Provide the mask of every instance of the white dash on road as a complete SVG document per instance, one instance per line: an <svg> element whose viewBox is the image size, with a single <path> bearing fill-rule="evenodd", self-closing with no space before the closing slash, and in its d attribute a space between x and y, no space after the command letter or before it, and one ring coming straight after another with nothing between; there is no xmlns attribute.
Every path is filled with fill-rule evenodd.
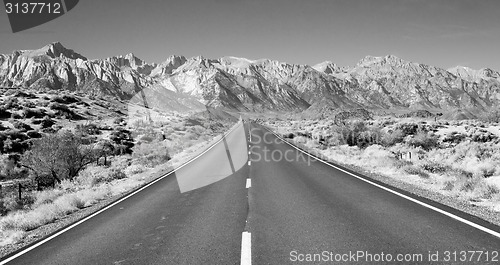
<svg viewBox="0 0 500 265"><path fill-rule="evenodd" d="M251 179L247 179L246 182L246 188L250 188L251 186Z"/></svg>
<svg viewBox="0 0 500 265"><path fill-rule="evenodd" d="M251 151L249 151L248 153L250 156L251 152Z"/></svg>
<svg viewBox="0 0 500 265"><path fill-rule="evenodd" d="M251 265L251 233L249 232L243 232L242 235L241 255L241 260L240 264L243 265Z"/></svg>
<svg viewBox="0 0 500 265"><path fill-rule="evenodd" d="M252 165L251 164L251 161L248 161L248 166Z"/></svg>

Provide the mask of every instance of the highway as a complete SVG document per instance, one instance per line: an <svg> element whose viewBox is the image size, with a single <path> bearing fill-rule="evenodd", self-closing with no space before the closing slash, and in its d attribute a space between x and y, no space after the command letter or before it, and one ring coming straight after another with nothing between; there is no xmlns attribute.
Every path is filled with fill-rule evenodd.
<svg viewBox="0 0 500 265"><path fill-rule="evenodd" d="M97 215L35 248L12 259L9 264L251 264L339 264L497 264L500 239L493 234L498 228L438 204L424 201L432 206L487 227L482 230L415 202L379 187L304 154L279 139L258 124L241 123L221 141L201 156L180 169ZM245 234L250 236L250 242L245 242ZM406 258L406 261L395 261L399 257Z"/></svg>

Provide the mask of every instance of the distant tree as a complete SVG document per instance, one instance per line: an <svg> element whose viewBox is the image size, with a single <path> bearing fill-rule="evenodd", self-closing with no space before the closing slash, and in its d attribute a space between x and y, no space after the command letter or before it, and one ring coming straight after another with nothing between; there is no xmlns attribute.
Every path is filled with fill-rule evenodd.
<svg viewBox="0 0 500 265"><path fill-rule="evenodd" d="M88 145L83 145L81 138L68 131L64 131L56 134L49 134L39 139L34 139L32 149L24 153L21 159L20 164L33 172L36 178L44 177L48 177L60 183L64 179L73 180L78 174L82 170L89 164L95 161L97 157L93 147Z"/></svg>
<svg viewBox="0 0 500 265"><path fill-rule="evenodd" d="M99 158L103 157L104 159L104 165L107 165L107 158L113 154L115 150L115 147L111 141L107 140L102 140L97 144L96 148L97 158L97 163L99 162Z"/></svg>
<svg viewBox="0 0 500 265"><path fill-rule="evenodd" d="M130 154L132 153L132 148L134 145L133 139L130 131L120 127L119 126L116 130L111 133L110 139L114 142L116 147L115 152L116 153L121 155L125 153Z"/></svg>

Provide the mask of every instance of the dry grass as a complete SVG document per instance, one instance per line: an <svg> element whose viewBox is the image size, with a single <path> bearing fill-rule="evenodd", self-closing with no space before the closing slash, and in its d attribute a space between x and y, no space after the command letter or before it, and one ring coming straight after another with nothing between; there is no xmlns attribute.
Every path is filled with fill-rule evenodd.
<svg viewBox="0 0 500 265"><path fill-rule="evenodd" d="M318 152L332 161L355 166L427 189L467 201L485 200L491 202L500 211L500 143L497 138L500 131L495 131L496 125L466 121L437 122L410 118L400 119L392 118L388 119L378 119L365 124L369 127L378 128L379 140L365 148L356 146L348 146L337 140L340 136L335 130L335 124L328 120L276 121L270 122L269 126L277 132L287 135L291 141L304 148ZM321 144L314 138L314 134L322 134L330 139L325 146ZM394 154L411 152L412 157L399 158ZM461 138L458 140L450 139L450 135ZM310 133L311 137L298 135ZM453 130L460 133L453 135ZM490 177L496 181L489 181Z"/></svg>

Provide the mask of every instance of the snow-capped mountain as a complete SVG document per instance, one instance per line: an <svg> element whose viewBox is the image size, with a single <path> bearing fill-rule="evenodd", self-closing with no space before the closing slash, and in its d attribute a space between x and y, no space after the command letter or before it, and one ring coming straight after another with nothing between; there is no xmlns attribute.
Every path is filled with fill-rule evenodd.
<svg viewBox="0 0 500 265"><path fill-rule="evenodd" d="M453 68L448 69L448 71L456 76L471 82L480 82L483 80L489 80L493 79L500 80L500 73L488 68L485 68L477 70L468 67L462 66L458 66Z"/></svg>
<svg viewBox="0 0 500 265"><path fill-rule="evenodd" d="M141 91L148 91L146 95L153 95L158 105L173 106L177 109L192 109L201 108L205 105L251 111L272 110L314 111L319 112L339 108L369 108L464 109L483 110L500 104L500 74L490 69L473 70L469 68L459 67L447 70L432 66L406 61L391 55L383 57L368 56L352 67L341 67L329 61L312 66L292 64L266 59L252 60L229 56L217 59L210 59L200 56L187 59L182 56L171 56L161 64L148 64L132 54L104 59L90 60L58 43L52 43L40 49L31 51L16 51L9 55L0 55L0 87L16 87L78 90L90 94L107 94L129 99Z"/></svg>

